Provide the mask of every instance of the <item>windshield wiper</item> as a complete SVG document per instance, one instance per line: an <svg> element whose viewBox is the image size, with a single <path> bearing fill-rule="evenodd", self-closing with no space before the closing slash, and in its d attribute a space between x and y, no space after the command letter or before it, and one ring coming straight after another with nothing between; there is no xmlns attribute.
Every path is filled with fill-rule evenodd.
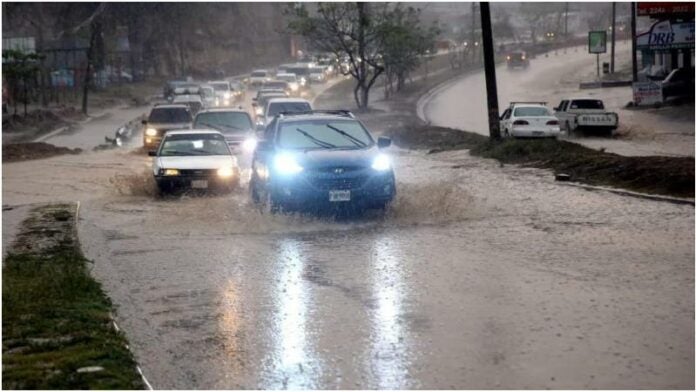
<svg viewBox="0 0 696 392"><path fill-rule="evenodd" d="M305 131L299 128L295 129L313 142L317 145L324 148L336 148L336 146L330 143L316 138Z"/></svg>
<svg viewBox="0 0 696 392"><path fill-rule="evenodd" d="M222 129L215 125L214 125L207 123L201 122L197 124L204 126L205 127L209 127L219 131L222 131Z"/></svg>
<svg viewBox="0 0 696 392"><path fill-rule="evenodd" d="M361 147L366 147L366 143L342 130L333 126L329 124L324 124L330 129L331 129L347 138L355 144L356 146Z"/></svg>

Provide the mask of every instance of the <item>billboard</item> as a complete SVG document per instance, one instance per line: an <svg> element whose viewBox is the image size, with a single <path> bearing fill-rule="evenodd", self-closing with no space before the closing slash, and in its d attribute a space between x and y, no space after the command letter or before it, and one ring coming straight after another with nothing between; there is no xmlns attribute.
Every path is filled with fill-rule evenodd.
<svg viewBox="0 0 696 392"><path fill-rule="evenodd" d="M680 49L684 48L689 49L694 49L694 21L678 23L672 23L668 20L657 22L651 26L649 31L641 34L636 37L636 43L637 49L642 50L646 49L653 50L661 50Z"/></svg>
<svg viewBox="0 0 696 392"><path fill-rule="evenodd" d="M588 45L589 53L606 53L607 49L607 36L606 31L590 31L588 34Z"/></svg>

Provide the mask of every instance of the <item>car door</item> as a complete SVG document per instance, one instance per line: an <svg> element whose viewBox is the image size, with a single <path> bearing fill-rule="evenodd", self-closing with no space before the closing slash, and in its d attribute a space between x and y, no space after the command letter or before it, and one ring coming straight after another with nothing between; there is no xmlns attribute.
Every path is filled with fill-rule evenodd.
<svg viewBox="0 0 696 392"><path fill-rule="evenodd" d="M568 106L569 101L567 100L562 100L558 107L554 109L554 116L558 119L560 124L562 128L565 127L568 117L568 113L567 115L566 109Z"/></svg>
<svg viewBox="0 0 696 392"><path fill-rule="evenodd" d="M503 113L501 116L500 127L501 129L505 130L509 128L509 120L511 113L511 109L507 108Z"/></svg>

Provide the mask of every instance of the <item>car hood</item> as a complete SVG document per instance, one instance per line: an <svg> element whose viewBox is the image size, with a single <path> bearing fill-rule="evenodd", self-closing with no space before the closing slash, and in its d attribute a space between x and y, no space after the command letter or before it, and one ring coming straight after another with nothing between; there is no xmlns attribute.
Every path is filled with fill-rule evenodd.
<svg viewBox="0 0 696 392"><path fill-rule="evenodd" d="M305 152L298 152L296 156L299 164L306 168L317 168L315 169L330 167L370 167L375 157L379 154L380 150L375 146L370 148L360 149L332 149L308 150Z"/></svg>
<svg viewBox="0 0 696 392"><path fill-rule="evenodd" d="M159 130L169 130L184 129L188 129L190 128L192 123L191 122L188 122L184 123L148 123L147 126L149 128L153 128Z"/></svg>
<svg viewBox="0 0 696 392"><path fill-rule="evenodd" d="M194 170L201 169L218 169L225 166L236 165L236 160L233 156L227 155L218 155L214 156L177 156L157 157L157 164L158 168L170 169L178 169L183 170L190 169Z"/></svg>

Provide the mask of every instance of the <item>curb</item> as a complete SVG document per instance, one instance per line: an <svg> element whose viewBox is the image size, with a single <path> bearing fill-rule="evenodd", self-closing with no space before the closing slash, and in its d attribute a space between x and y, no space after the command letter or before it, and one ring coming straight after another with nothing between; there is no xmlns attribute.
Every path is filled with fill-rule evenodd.
<svg viewBox="0 0 696 392"><path fill-rule="evenodd" d="M570 182L558 182L558 184L580 188L590 191L604 191L620 195L656 201L667 202L674 204L681 204L695 206L695 199L682 198L667 196L643 193L608 187L596 186Z"/></svg>

